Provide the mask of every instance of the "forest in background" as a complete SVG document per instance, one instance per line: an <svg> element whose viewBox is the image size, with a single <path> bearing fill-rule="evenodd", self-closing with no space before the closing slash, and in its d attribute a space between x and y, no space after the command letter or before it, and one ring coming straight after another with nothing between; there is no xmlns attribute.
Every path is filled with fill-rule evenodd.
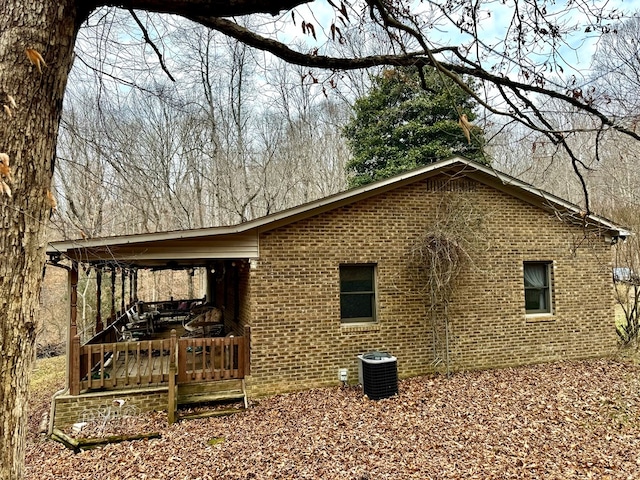
<svg viewBox="0 0 640 480"><path fill-rule="evenodd" d="M347 187L349 152L343 133L356 99L366 95L380 69L321 76L311 70L287 64L225 36L173 17L147 15L145 29L161 51L165 69L160 68L156 57L128 12L110 8L97 11L81 31L80 41L97 53L89 58L78 54L72 72L59 139L54 185L58 206L52 218L52 239L109 236L235 224L335 193ZM547 102L542 108L554 120L556 129L574 130L566 139L584 164L580 171L587 185L591 210L625 223L633 222L624 211L638 205L637 143L612 133L599 136L598 159L593 161L596 142L592 124L560 103ZM578 204L585 204L584 193L569 158L541 133L501 120L479 106L474 124L483 130L487 141L485 152L494 167ZM631 18L615 34L603 35L581 87L597 106L614 116L630 118L635 129L640 77L640 18ZM329 47L363 55L367 52L360 32L356 29L344 32L343 40ZM135 70L122 68L123 55L140 57L146 65Z"/></svg>
<svg viewBox="0 0 640 480"><path fill-rule="evenodd" d="M478 128L488 135L486 148L523 149L524 155L539 161L531 168L516 157L513 172L533 178L538 172L546 181L560 177L559 188L571 195L574 188L569 177L564 178L563 160L567 160L577 179L585 216L612 204L616 220L631 196L616 196L631 173L619 171L617 151L629 154L626 137L640 142L637 126L637 24L625 33L623 22L638 19L625 0L556 2L552 0L413 1L251 0L133 0L117 4L128 12L118 13L112 2L69 0L10 1L0 12L0 98L4 122L0 122L0 181L3 227L0 231L0 282L3 300L0 304L0 344L4 360L0 369L1 478L23 478L27 413L28 383L36 341L36 311L39 307L47 240L58 238L91 237L108 233L165 230L168 224L196 225L199 220L233 223L278 208L294 196L255 186L276 176L286 188L293 184L274 167L278 149L262 128L248 127L242 107L253 94L262 119L272 112L273 88L261 78L284 71L273 68L275 56L293 65L303 65L298 78L317 89L319 101L335 90L351 106L360 76L343 73L367 70L375 76L384 67L434 69L464 89L467 76L478 86L478 93L469 92L483 108L466 119L460 111L458 120L466 133ZM194 22L236 40L227 44L242 58L242 43L258 49L245 51L261 65L252 91L243 90L248 71L244 67L227 69L225 55L215 56L209 71L196 66L210 87L227 72L228 83L205 101L184 82L190 76L175 69L180 60L192 67L216 53L206 48L177 49L180 39L190 37ZM59 166L65 153L63 136L71 130L73 98L87 102L78 136L68 144L92 154L70 157L80 190L64 194L63 180L70 184L73 173ZM214 104L205 142L178 148L173 140L200 130L200 118L180 130L172 113L189 112L193 102L197 111ZM222 172L227 166L232 175L193 178L177 165L198 149L205 150ZM600 86L585 68L595 48L609 40L617 44L619 55L605 51ZM146 120L156 115L173 135L159 135L161 148L142 142L150 130ZM152 99L171 91L181 81L180 93L158 107L143 109L145 99L129 104L129 100L147 91ZM615 165L615 186L602 196L595 193L605 177L595 175L593 166L604 169L605 164ZM186 198L170 205L167 196L192 183L201 214L194 213ZM227 123L221 121L218 98L231 98ZM150 200L144 190L155 181L167 187ZM215 193L199 188L205 178L219 188ZM163 152L170 163L158 164L153 148ZM155 13L178 15L193 23L182 23ZM110 143L117 136L126 141L112 150ZM83 78L82 66L98 74ZM148 156L136 158L137 145ZM497 157L502 163L514 159L510 155ZM255 125L282 124L275 119ZM134 118L133 111L143 111L142 119ZM48 231L52 215L55 234ZM166 112L164 105L181 107ZM97 164L95 176L87 167ZM513 128L518 123L530 130Z"/></svg>
<svg viewBox="0 0 640 480"><path fill-rule="evenodd" d="M141 35L139 26L127 12L111 8L98 11L81 31L80 42L97 55L76 57L60 132L54 185L58 206L51 220L51 239L86 238L229 225L266 215L346 189L350 178L346 167L352 156L342 131L353 114L353 102L366 95L381 69L320 76L313 71L278 60L223 35L173 17L147 15L145 29L162 52L163 66ZM558 129L574 130L566 139L584 164L578 177L568 156L541 133L499 119L478 106L474 122L486 135L485 156L496 168L580 205L585 203L584 180L592 210L633 229L640 225L637 214L640 193L637 163L640 148L634 140L609 131L598 138L598 157L594 160L596 137L584 116L559 103L547 102L543 107ZM640 19L632 18L619 26L618 34L603 35L582 85L599 107L613 116L630 118L634 127L640 88ZM41 337L62 340L66 319L66 282L49 268L41 300ZM140 283L153 295L184 295L175 285L186 285L188 279L176 282L154 273ZM345 31L343 40L330 46L356 55L368 53L360 31ZM91 274L88 270L80 295L80 314L90 325L93 313ZM632 238L619 263L637 265L638 241ZM145 68L130 70L122 68L122 55L144 58Z"/></svg>

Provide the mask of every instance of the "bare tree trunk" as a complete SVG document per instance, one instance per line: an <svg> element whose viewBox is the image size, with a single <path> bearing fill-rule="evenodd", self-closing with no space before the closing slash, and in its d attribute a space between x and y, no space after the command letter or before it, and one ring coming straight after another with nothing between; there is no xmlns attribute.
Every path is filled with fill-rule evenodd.
<svg viewBox="0 0 640 480"><path fill-rule="evenodd" d="M47 0L34 2L4 1L0 13L0 102L13 110L11 117L4 109L0 123L0 152L9 155L13 179L10 184L12 196L5 194L0 197L2 224L0 231L0 300L0 479L22 479L24 463L28 374L32 366L36 330L35 315L39 294L46 243L45 230L51 208L47 193L50 187L58 128L68 73L71 67L78 15L74 0ZM42 72L27 58L26 49L33 49L43 56L47 66L40 64ZM9 96L15 100L15 109Z"/></svg>

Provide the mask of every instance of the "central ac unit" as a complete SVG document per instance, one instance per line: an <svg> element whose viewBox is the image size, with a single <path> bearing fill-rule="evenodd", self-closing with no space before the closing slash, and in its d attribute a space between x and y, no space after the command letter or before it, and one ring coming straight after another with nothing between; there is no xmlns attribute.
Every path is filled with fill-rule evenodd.
<svg viewBox="0 0 640 480"><path fill-rule="evenodd" d="M370 352L359 356L359 380L362 385L364 393L371 399L376 400L389 397L398 394L397 358L385 352Z"/></svg>

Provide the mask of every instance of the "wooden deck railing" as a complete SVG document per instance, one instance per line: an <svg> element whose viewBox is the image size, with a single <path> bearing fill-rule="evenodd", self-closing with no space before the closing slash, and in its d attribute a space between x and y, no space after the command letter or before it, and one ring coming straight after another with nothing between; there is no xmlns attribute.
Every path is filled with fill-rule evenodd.
<svg viewBox="0 0 640 480"><path fill-rule="evenodd" d="M169 370L170 364L175 355L175 339L169 339L129 342L121 342L79 345L79 342L72 346L72 362L70 385L70 393L77 396L82 390L96 389L134 388L144 386L167 384L169 380Z"/></svg>
<svg viewBox="0 0 640 480"><path fill-rule="evenodd" d="M245 337L215 337L213 338L190 338L178 340L178 384L197 382L244 378L246 357L245 352Z"/></svg>
<svg viewBox="0 0 640 480"><path fill-rule="evenodd" d="M70 350L70 394L79 395L81 391L100 389L132 388L156 385L169 385L171 375L178 376L173 380L180 384L230 379L241 379L249 373L249 329L246 337L228 337L177 339L174 331L169 339L128 342L118 342L80 345L79 335L74 338Z"/></svg>

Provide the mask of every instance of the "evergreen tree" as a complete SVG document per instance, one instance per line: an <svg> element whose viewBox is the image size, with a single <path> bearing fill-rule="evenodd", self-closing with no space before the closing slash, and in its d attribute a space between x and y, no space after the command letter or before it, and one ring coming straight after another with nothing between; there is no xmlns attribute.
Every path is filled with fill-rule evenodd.
<svg viewBox="0 0 640 480"><path fill-rule="evenodd" d="M348 171L353 174L349 182L352 187L358 186L382 179L455 155L460 155L484 163L488 163L483 151L484 137L482 131L476 127L472 128L469 142L458 122L462 114L466 114L469 121L473 120L475 103L470 95L447 78L443 78L435 69L424 69L425 89L416 69L399 68L385 70L375 79L369 93L355 102L353 116L343 132L354 156L347 166Z"/></svg>

